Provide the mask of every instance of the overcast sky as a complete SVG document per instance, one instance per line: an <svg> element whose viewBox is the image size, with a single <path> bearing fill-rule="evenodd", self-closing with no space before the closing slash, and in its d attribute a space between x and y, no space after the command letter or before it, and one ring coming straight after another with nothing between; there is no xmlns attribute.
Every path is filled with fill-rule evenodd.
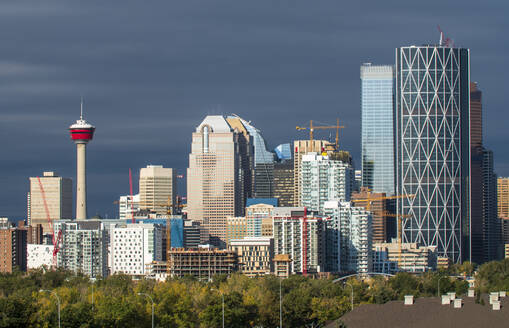
<svg viewBox="0 0 509 328"><path fill-rule="evenodd" d="M393 64L395 47L438 42L437 23L458 46L471 48L471 79L478 82L483 93L485 145L494 150L496 172L504 177L509 174L507 93L509 39L509 1L361 1L355 5L354 1L194 0L176 1L63 1L1 1L0 7L0 216L26 217L26 193L29 189L29 178L50 170L67 177L75 177L75 146L70 140L67 129L79 116L80 95L85 97L85 117L97 127L94 140L88 144L88 214L117 216L117 207L111 203L129 191L128 168L134 169L136 181L139 168L149 164L162 164L184 174L187 165L192 131L207 114L239 114L261 130L270 147L308 136L304 131L296 131L294 126L308 124L309 120L334 124L337 117L347 127L341 132L341 147L352 152L359 168L360 150L360 90L359 67L362 63Z"/></svg>

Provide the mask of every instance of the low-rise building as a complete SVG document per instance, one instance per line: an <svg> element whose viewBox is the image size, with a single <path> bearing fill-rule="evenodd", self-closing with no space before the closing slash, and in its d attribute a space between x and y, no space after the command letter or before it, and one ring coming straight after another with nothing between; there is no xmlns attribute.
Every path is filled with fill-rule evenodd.
<svg viewBox="0 0 509 328"><path fill-rule="evenodd" d="M229 275L230 274L238 269L238 262L236 253L229 250L221 250L201 247L196 249L174 249L170 250L169 255L168 273L170 277L176 277L193 276L200 280L205 280L210 281L214 275L221 274Z"/></svg>
<svg viewBox="0 0 509 328"><path fill-rule="evenodd" d="M44 267L48 268L52 267L53 263L53 249L54 249L53 245L43 244L27 244L27 270L34 269Z"/></svg>
<svg viewBox="0 0 509 328"><path fill-rule="evenodd" d="M240 272L249 276L254 276L270 274L272 270L272 261L274 254L274 244L272 238L262 237L246 237L242 239L232 239L229 243L229 250L236 252L239 263L239 270Z"/></svg>
<svg viewBox="0 0 509 328"><path fill-rule="evenodd" d="M276 276L282 278L288 278L291 273L291 262L292 262L291 258L289 254L279 254L275 255L273 260L274 264L274 271L273 271Z"/></svg>
<svg viewBox="0 0 509 328"><path fill-rule="evenodd" d="M435 270L437 266L437 260L436 247L432 246L419 246L415 243L405 243L399 244L395 238L391 243L379 243L373 244L373 260L374 272L393 274L400 271L411 272L424 272L430 270Z"/></svg>

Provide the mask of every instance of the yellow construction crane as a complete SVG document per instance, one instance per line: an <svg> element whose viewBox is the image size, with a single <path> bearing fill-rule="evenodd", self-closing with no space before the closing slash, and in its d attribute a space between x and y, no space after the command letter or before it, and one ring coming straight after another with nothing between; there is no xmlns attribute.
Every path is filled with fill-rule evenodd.
<svg viewBox="0 0 509 328"><path fill-rule="evenodd" d="M297 131L298 130L309 130L310 141L314 141L314 130L321 129L336 129L335 147L337 151L338 150L339 142L339 129L343 129L345 127L339 125L339 117L337 120L337 124L334 126L317 126L313 125L313 120L310 120L310 124L309 127L306 127L296 126Z"/></svg>
<svg viewBox="0 0 509 328"><path fill-rule="evenodd" d="M412 215L398 214L390 213L386 211L373 211L373 213L379 214L383 216L389 217L393 217L397 218L397 227L398 257L398 269L401 265L402 245L402 222L401 218L408 218ZM393 199L410 198L414 198L416 194L407 194L405 195L387 196L358 199L350 200L354 203L361 202L365 202L367 203L365 207L366 211L371 211L371 205L373 201L389 200Z"/></svg>

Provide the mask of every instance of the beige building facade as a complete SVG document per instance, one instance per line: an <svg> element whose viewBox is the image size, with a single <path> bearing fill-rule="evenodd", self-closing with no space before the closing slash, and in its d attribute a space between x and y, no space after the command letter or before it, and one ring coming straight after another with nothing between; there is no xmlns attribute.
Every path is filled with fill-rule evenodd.
<svg viewBox="0 0 509 328"><path fill-rule="evenodd" d="M227 217L241 217L244 213L245 197L249 195L249 187L245 186L247 179L246 175L252 176L247 167L252 158L245 158L249 153L247 149L253 146L248 145L246 135L237 128L232 128L226 119L222 116L207 116L196 129L192 136L192 145L189 157L189 167L187 171L187 204L188 218L200 222L210 235L212 244L221 244L226 241L227 233Z"/></svg>
<svg viewBox="0 0 509 328"><path fill-rule="evenodd" d="M233 251L237 254L239 263L239 271L244 274L251 277L270 274L273 266L274 246L273 239L265 237L246 237L242 239L234 239L229 241L229 250Z"/></svg>
<svg viewBox="0 0 509 328"><path fill-rule="evenodd" d="M45 233L52 231L49 227L48 218L46 211L46 205L51 220L69 219L73 219L73 197L72 182L71 178L60 177L54 172L44 172L42 177L30 177L30 190L28 200L27 209L28 225L34 226L41 224Z"/></svg>
<svg viewBox="0 0 509 328"><path fill-rule="evenodd" d="M509 177L499 177L498 180L498 189L497 187L498 193L498 217L503 218L509 218Z"/></svg>
<svg viewBox="0 0 509 328"><path fill-rule="evenodd" d="M139 209L146 209L162 215L168 214L168 205L171 205L171 214L175 213L176 205L176 176L175 171L171 168L165 168L161 165L149 165L145 168L140 168L139 189Z"/></svg>

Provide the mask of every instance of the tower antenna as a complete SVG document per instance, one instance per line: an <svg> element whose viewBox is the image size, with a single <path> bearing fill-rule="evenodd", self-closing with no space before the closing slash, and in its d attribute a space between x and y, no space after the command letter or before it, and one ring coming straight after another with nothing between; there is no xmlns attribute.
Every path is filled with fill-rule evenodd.
<svg viewBox="0 0 509 328"><path fill-rule="evenodd" d="M81 96L81 100L80 113L80 120L83 120L83 96Z"/></svg>

